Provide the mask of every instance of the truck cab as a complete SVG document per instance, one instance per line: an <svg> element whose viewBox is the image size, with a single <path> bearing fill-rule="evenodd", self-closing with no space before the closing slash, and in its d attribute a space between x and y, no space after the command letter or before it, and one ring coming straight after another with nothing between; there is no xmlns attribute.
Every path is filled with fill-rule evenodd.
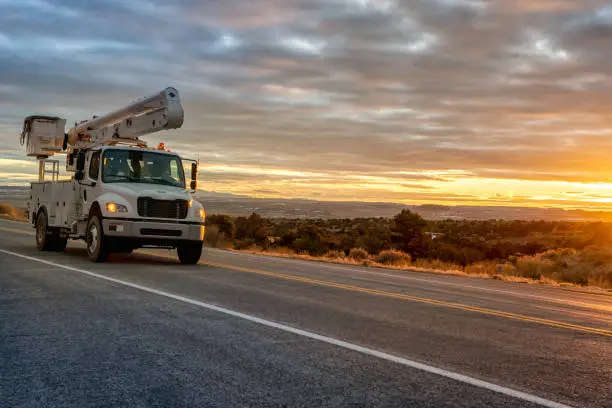
<svg viewBox="0 0 612 408"><path fill-rule="evenodd" d="M96 118L64 135L63 149L71 139L73 146L66 151L66 170L74 175L69 180L45 180L46 155L57 151L59 135L53 136L54 130L63 127L62 119L50 117L28 117L24 125L28 146L40 161L39 181L31 183L31 193L28 205L28 216L36 231L36 242L39 250L64 251L68 238L85 240L88 257L95 262L104 262L112 252L128 253L140 247L176 248L180 262L184 264L196 264L201 256L205 230L205 211L201 204L196 201L194 195L197 185L197 162L185 159L166 149L162 143L156 148L148 147L136 135L182 125L182 114L176 90L169 88L160 93L102 118ZM41 138L42 130L35 134L37 129L45 129L46 139ZM46 142L43 150L41 140Z"/></svg>

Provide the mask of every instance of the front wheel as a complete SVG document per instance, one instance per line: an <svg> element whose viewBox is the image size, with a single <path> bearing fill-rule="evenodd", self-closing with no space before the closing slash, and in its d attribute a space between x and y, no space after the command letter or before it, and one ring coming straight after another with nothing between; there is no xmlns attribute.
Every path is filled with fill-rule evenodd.
<svg viewBox="0 0 612 408"><path fill-rule="evenodd" d="M179 260L181 264L190 265L197 264L201 256L203 245L203 241L189 241L179 245L177 248L177 252Z"/></svg>
<svg viewBox="0 0 612 408"><path fill-rule="evenodd" d="M94 262L105 262L108 258L108 252L105 244L105 240L103 230L99 216L95 215L92 215L89 220L87 226L86 239L88 258Z"/></svg>

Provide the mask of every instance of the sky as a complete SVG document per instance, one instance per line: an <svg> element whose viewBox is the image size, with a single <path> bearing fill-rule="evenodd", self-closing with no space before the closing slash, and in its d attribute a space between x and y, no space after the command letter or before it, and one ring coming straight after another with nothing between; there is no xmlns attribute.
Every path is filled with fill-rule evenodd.
<svg viewBox="0 0 612 408"><path fill-rule="evenodd" d="M200 189L262 197L295 197L329 200L387 201L410 204L431 203L454 205L508 205L600 209L612 209L612 3L593 0L197 0L0 0L0 184L25 184L35 176L37 163L26 155L18 137L24 117L35 113L66 117L69 123L108 112L169 86L178 88L185 112L184 127L143 137L151 144L164 141L169 148L200 160Z"/></svg>

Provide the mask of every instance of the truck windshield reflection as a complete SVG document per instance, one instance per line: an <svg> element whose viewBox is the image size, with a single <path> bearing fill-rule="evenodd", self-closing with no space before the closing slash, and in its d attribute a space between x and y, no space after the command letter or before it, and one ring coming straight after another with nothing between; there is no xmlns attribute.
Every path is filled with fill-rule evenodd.
<svg viewBox="0 0 612 408"><path fill-rule="evenodd" d="M165 185L185 188L185 183L184 172L180 159L175 155L163 153L157 153L146 151L122 150L118 150L109 149L104 152L104 156L102 162L102 181L106 183L121 182L133 182Z"/></svg>

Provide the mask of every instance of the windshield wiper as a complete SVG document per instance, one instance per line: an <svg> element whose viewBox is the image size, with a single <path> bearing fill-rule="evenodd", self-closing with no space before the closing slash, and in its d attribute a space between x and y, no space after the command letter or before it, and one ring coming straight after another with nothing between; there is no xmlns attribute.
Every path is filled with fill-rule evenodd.
<svg viewBox="0 0 612 408"><path fill-rule="evenodd" d="M159 184L169 185L172 186L179 187L178 183L174 181L172 181L162 178L156 177L152 177L151 180L153 180L157 182L161 182Z"/></svg>
<svg viewBox="0 0 612 408"><path fill-rule="evenodd" d="M105 179L113 179L110 181L124 181L137 182L140 180L139 179L129 175L107 175L106 174Z"/></svg>

